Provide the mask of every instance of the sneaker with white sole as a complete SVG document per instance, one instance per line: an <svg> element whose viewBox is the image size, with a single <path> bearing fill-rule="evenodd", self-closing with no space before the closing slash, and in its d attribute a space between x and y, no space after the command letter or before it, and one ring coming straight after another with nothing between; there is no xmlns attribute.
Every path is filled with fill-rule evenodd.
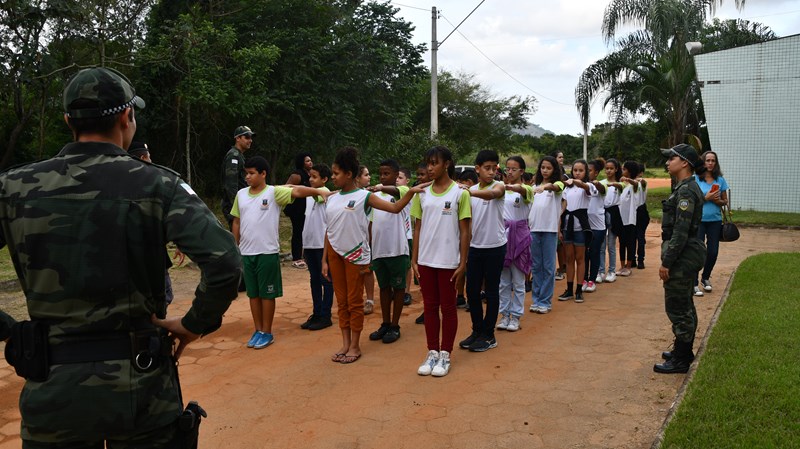
<svg viewBox="0 0 800 449"><path fill-rule="evenodd" d="M618 274L618 276L626 277L631 275L632 272L627 268L623 268Z"/></svg>
<svg viewBox="0 0 800 449"><path fill-rule="evenodd" d="M694 296L700 297L704 296L704 294L703 290L696 286L694 288Z"/></svg>
<svg viewBox="0 0 800 449"><path fill-rule="evenodd" d="M707 292L711 292L712 290L713 289L709 279L704 279L706 280L701 280L702 285L704 290Z"/></svg>
<svg viewBox="0 0 800 449"><path fill-rule="evenodd" d="M374 302L372 299L368 299L365 301L364 308L364 315L368 315L373 313L374 309Z"/></svg>
<svg viewBox="0 0 800 449"><path fill-rule="evenodd" d="M418 368L418 374L424 376L430 375L439 358L439 352L434 350L429 350L425 360Z"/></svg>
<svg viewBox="0 0 800 449"><path fill-rule="evenodd" d="M560 271L556 271L555 276L555 280L563 280L565 277L565 273L564 273Z"/></svg>
<svg viewBox="0 0 800 449"><path fill-rule="evenodd" d="M541 306L539 307L538 308L537 313L541 314L545 314L550 313L551 309L549 307Z"/></svg>
<svg viewBox="0 0 800 449"><path fill-rule="evenodd" d="M519 318L512 316L510 316L508 324L506 330L509 332L515 332L521 329Z"/></svg>
<svg viewBox="0 0 800 449"><path fill-rule="evenodd" d="M590 293L595 292L597 287L596 286L595 282L589 281L591 282L586 283L582 290L584 292Z"/></svg>
<svg viewBox="0 0 800 449"><path fill-rule="evenodd" d="M588 285L588 282L585 280L584 279L581 285L581 290L584 291L585 291Z"/></svg>
<svg viewBox="0 0 800 449"><path fill-rule="evenodd" d="M597 284L603 283L605 280L605 275L601 273L600 275L599 273L596 279L595 282Z"/></svg>
<svg viewBox="0 0 800 449"><path fill-rule="evenodd" d="M560 301L566 301L572 299L573 299L573 294L571 291L567 290L565 290L557 299Z"/></svg>
<svg viewBox="0 0 800 449"><path fill-rule="evenodd" d="M583 303L584 301L584 299L581 291L575 294L575 296L574 301L577 303Z"/></svg>
<svg viewBox="0 0 800 449"><path fill-rule="evenodd" d="M262 349L274 343L274 338L272 334L264 332L259 332L259 337L254 344L253 349Z"/></svg>
<svg viewBox="0 0 800 449"><path fill-rule="evenodd" d="M604 280L604 282L611 283L615 282L616 278L617 277L615 272L612 271L607 274Z"/></svg>
<svg viewBox="0 0 800 449"><path fill-rule="evenodd" d="M255 330L251 337L247 343L247 347L252 349L260 336L260 331Z"/></svg>
<svg viewBox="0 0 800 449"><path fill-rule="evenodd" d="M450 365L450 353L447 351L441 351L435 365L431 370L431 374L436 377L441 377L445 376L449 373Z"/></svg>
<svg viewBox="0 0 800 449"><path fill-rule="evenodd" d="M532 313L538 313L539 308L540 307L534 304L531 304L529 311Z"/></svg>
<svg viewBox="0 0 800 449"><path fill-rule="evenodd" d="M508 324L509 324L510 316L508 315L502 315L500 320L497 325L496 328L502 330L507 330Z"/></svg>

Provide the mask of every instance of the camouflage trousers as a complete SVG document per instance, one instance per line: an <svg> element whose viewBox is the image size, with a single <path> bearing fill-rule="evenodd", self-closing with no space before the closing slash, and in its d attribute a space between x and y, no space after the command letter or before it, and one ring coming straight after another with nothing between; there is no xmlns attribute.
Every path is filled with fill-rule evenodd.
<svg viewBox="0 0 800 449"><path fill-rule="evenodd" d="M27 440L23 440L22 449L29 449L142 449L181 449L181 434L178 432L177 421L175 423L153 430L136 435L133 435L123 440L106 440L50 443L48 442L39 442Z"/></svg>
<svg viewBox="0 0 800 449"><path fill-rule="evenodd" d="M668 317L672 324L672 330L676 340L686 343L693 343L697 326L697 315L693 299L693 291L696 274L695 277L674 277L671 269L669 281L664 282L665 298L665 309Z"/></svg>

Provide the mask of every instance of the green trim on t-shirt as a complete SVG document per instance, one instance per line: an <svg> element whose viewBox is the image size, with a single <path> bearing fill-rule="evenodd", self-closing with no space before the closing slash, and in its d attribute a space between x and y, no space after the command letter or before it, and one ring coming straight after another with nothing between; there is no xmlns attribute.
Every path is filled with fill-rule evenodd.
<svg viewBox="0 0 800 449"><path fill-rule="evenodd" d="M458 219L461 220L468 218L471 218L471 204L469 192L465 190L462 190L461 197L459 201L458 215Z"/></svg>
<svg viewBox="0 0 800 449"><path fill-rule="evenodd" d="M433 196L440 197L441 197L447 194L456 184L453 180L451 183L445 191L439 194L435 193L433 189L433 183L430 187L430 192Z"/></svg>

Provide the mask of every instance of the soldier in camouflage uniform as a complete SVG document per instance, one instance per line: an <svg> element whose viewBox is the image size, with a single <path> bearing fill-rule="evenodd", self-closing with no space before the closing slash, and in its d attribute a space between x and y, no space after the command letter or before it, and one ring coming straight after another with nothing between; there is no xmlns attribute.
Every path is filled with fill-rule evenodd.
<svg viewBox="0 0 800 449"><path fill-rule="evenodd" d="M29 361L37 368L44 364L43 375L28 375L20 397L22 448L102 448L105 441L109 448L179 448L183 438L177 421L183 409L175 361L188 343L219 328L225 311L237 294L236 289L241 271L239 254L233 238L189 186L170 170L132 158L125 152L137 128L133 108L145 106L123 75L105 68L82 69L69 82L64 92L65 117L76 139L51 159L14 168L0 175L0 247L7 245L26 298L30 321L15 324L5 352L19 374ZM164 244L170 240L197 263L203 273L191 307L183 317L166 317ZM38 349L34 342L44 340L44 358L14 351L21 347ZM6 325L14 320L0 319L0 337L6 338Z"/></svg>
<svg viewBox="0 0 800 449"><path fill-rule="evenodd" d="M221 207L223 213L228 223L230 229L232 229L233 216L230 214L237 192L243 188L247 187L244 164L245 164L243 153L249 150L252 144L252 139L255 134L248 126L238 126L234 132L234 144L225 155L223 162L223 177L222 181L223 189Z"/></svg>
<svg viewBox="0 0 800 449"><path fill-rule="evenodd" d="M660 279L664 282L666 313L672 324L672 329L675 337L673 352L663 352L664 363L654 365L654 371L660 373L686 373L695 357L692 351L697 324L697 315L693 300L694 281L705 260L706 248L702 241L697 238L697 232L702 216L703 195L693 177L694 169L700 162L696 150L690 145L682 144L661 152L668 157L667 168L677 184L669 198L663 202L661 266L659 270Z"/></svg>

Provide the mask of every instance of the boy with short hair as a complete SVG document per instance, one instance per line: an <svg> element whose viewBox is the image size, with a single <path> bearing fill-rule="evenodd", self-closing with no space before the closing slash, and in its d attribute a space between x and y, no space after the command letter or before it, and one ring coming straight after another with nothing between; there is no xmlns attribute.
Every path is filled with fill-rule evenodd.
<svg viewBox="0 0 800 449"><path fill-rule="evenodd" d="M298 198L326 194L322 190L303 186L293 187L267 186L266 179L270 164L263 157L255 156L245 162L245 180L249 186L238 191L230 213L233 217L232 233L242 255L244 279L254 323L255 331L246 346L260 350L273 343L272 326L275 309L275 299L282 296L282 285L279 252L280 248L278 229L281 208Z"/></svg>
<svg viewBox="0 0 800 449"><path fill-rule="evenodd" d="M399 320L402 310L408 269L410 265L410 254L406 232L407 209L396 214L374 209L372 220L372 268L377 279L380 292L381 310L383 321L379 329L370 334L369 338L374 341L381 340L385 343L391 343L400 338ZM400 168L398 162L392 159L381 161L379 169L380 184L369 188L381 199L394 203L408 192L409 187L396 185Z"/></svg>
<svg viewBox="0 0 800 449"><path fill-rule="evenodd" d="M325 234L327 229L326 201L323 196L306 197L305 224L302 235L303 245L303 252L310 276L310 284L313 307L313 311L306 322L301 324L301 328L311 330L320 330L332 325L331 314L334 293L331 281L322 275L322 264L324 249ZM331 176L331 169L325 164L315 164L309 171L309 180L310 186L328 192L329 190L325 186Z"/></svg>

